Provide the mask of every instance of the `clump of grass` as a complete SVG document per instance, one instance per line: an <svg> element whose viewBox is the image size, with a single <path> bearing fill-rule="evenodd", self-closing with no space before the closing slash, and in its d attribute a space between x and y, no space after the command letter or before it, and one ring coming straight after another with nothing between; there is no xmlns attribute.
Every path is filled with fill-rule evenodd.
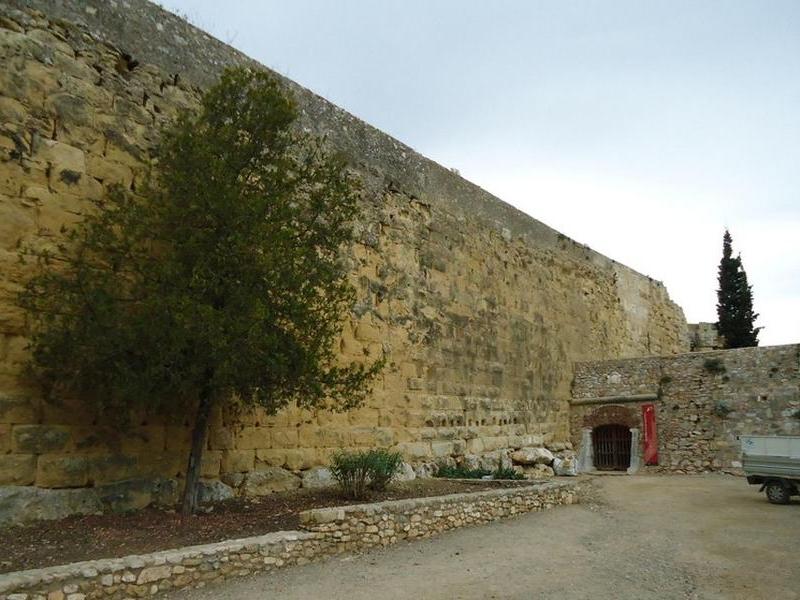
<svg viewBox="0 0 800 600"><path fill-rule="evenodd" d="M493 471L485 469L471 469L461 466L454 467L443 465L439 466L434 476L440 478L465 479L481 479L490 475L494 479L521 480L526 478L509 467L503 467L500 461L497 468Z"/></svg>
<svg viewBox="0 0 800 600"><path fill-rule="evenodd" d="M353 499L363 499L367 497L370 490L377 491L383 491L399 471L402 463L402 455L383 449L352 452L343 451L335 453L331 459L330 470L342 493L347 497Z"/></svg>

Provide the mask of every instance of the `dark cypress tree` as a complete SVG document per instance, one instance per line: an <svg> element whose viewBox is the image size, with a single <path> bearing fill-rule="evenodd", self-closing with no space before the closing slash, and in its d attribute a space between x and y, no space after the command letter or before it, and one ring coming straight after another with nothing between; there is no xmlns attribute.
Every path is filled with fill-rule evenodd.
<svg viewBox="0 0 800 600"><path fill-rule="evenodd" d="M732 239L730 233L726 230L723 239L723 254L718 270L718 277L719 287L717 291L718 299L717 310L718 316L717 331L725 339L725 348L735 348L757 346L760 327L754 327L754 322L758 316L753 310L752 287L748 284L747 275L743 268L740 254L732 257Z"/></svg>

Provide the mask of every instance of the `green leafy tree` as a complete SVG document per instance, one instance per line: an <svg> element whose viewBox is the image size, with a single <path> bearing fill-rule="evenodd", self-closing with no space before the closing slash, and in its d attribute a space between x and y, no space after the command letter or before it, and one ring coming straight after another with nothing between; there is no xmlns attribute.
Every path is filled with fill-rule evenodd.
<svg viewBox="0 0 800 600"><path fill-rule="evenodd" d="M216 405L261 406L273 413L292 401L302 406L345 410L360 404L384 359L376 356L372 364L342 363L333 348L355 296L340 254L353 240L352 224L359 216L360 183L347 171L344 161L324 151L321 140L296 132L296 105L267 74L238 69L226 71L218 84L204 95L199 112L182 114L163 134L158 163L149 182L137 195L115 190L53 249L27 250L42 266L19 298L32 317L32 368L52 397L73 393L123 426L132 409L153 413L194 414L193 434L182 504L183 513L195 512L200 468L210 415Z"/></svg>
<svg viewBox="0 0 800 600"><path fill-rule="evenodd" d="M719 335L723 336L726 348L735 348L757 346L760 327L754 327L754 323L758 316L753 310L752 286L748 285L747 276L742 265L741 256L732 257L732 239L730 234L726 229L723 239L723 254L718 270L718 277L719 287L717 291L718 299L717 310L718 318L717 329Z"/></svg>

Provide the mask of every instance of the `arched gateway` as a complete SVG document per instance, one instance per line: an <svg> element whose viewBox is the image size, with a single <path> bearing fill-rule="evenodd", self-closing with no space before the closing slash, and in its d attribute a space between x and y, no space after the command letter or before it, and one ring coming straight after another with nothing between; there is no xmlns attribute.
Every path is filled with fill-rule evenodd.
<svg viewBox="0 0 800 600"><path fill-rule="evenodd" d="M583 418L583 436L579 461L579 469L585 471L599 470L604 471L622 471L635 472L639 467L639 424L636 412L629 407L617 405L606 405L598 408Z"/></svg>

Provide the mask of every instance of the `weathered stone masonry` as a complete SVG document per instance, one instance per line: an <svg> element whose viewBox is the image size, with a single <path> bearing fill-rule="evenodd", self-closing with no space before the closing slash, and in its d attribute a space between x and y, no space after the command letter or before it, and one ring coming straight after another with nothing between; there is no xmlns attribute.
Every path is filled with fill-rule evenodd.
<svg viewBox="0 0 800 600"><path fill-rule="evenodd" d="M779 435L800 435L800 345L781 346L717 351L635 359L576 363L571 412L572 440L576 444L580 443L582 430L604 424L618 424L642 429L641 405L647 403L655 403L659 445L659 467L670 470L691 472L740 467L740 447L736 436L744 434Z"/></svg>
<svg viewBox="0 0 800 600"><path fill-rule="evenodd" d="M220 412L215 415L202 475L237 482L239 474L271 467L297 472L325 462L334 449L389 445L403 451L410 462L484 454L524 445L523 435L537 435L550 442L568 438L568 404L573 361L677 352L688 348L685 320L662 285L563 236L290 81L284 82L298 100L304 128L328 136L331 144L347 154L365 182L365 220L357 225L361 242L350 250L351 275L359 290L359 302L341 340L341 354L351 359L388 351L391 362L364 408L345 415L290 409L272 417L258 412L235 419ZM37 488L94 488L105 498L106 486L117 486L111 498L127 497L130 507L146 504L181 479L189 440L188 421L137 415L137 428L124 438L106 430L73 399L65 398L61 407L42 402L35 387L20 376L26 357L25 318L11 300L29 274L17 259L18 244L52 244L62 225L77 222L88 203L117 182L133 190L143 179L161 128L180 108L196 106L200 94L227 65L261 66L178 18L145 1L10 0L0 4L0 408L0 485L18 486L15 497L34 498ZM152 481L168 481L153 491Z"/></svg>

